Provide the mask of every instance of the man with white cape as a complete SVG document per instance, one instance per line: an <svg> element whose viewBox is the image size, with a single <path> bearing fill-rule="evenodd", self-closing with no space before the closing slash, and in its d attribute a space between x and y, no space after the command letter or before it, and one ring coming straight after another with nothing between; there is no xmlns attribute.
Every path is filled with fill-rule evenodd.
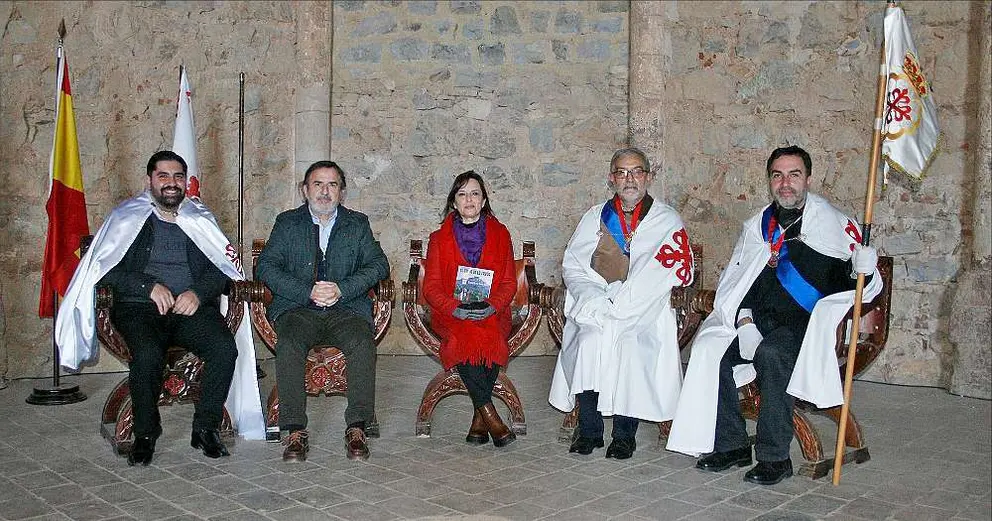
<svg viewBox="0 0 992 521"><path fill-rule="evenodd" d="M193 351L204 363L200 400L196 403L190 444L212 459L230 454L218 434L225 398L236 429L247 439L264 439L264 425L255 371L254 347L247 309L235 336L227 327L220 309L221 294L229 280L244 280L238 254L220 230L213 215L201 203L185 198L186 164L182 157L170 151L159 151L148 161L149 190L117 206L104 222L75 273L60 308L54 329L62 364L73 371L100 351L95 336L95 286L101 283L113 286L115 297L111 320L130 348L133 359L129 365L135 440L128 464L150 464L161 428L156 402L161 391L165 349L170 345L179 345Z"/></svg>
<svg viewBox="0 0 992 521"><path fill-rule="evenodd" d="M612 441L606 452L606 458L629 459L636 448L635 437L639 419L656 422L672 419L682 379L675 314L669 300L672 287L691 285L694 267L689 240L680 216L670 207L646 194L654 176L645 153L633 147L617 151L611 160L608 183L616 195L585 212L566 249L563 261L563 281L567 288L564 306L566 320L549 398L550 404L563 411L571 411L578 401L579 409L578 430L569 451L585 455L604 445L603 415L613 416Z"/></svg>
<svg viewBox="0 0 992 521"><path fill-rule="evenodd" d="M751 448L739 404L737 387L757 379L761 395L755 448L756 466L745 474L744 481L765 485L775 484L793 474L789 451L793 435L792 413L795 397L822 407L840 406L843 396L835 350L837 325L852 305L857 272L871 276L862 297L866 303L879 293L883 282L876 269L878 256L873 247L861 246L861 230L855 222L820 197L808 192L812 159L800 146L775 149L765 165L773 203L746 221L730 261L718 284L713 311L703 322L693 342L689 363L667 449L696 456L709 453L697 461L697 468L717 472L736 466L748 466L752 463Z"/></svg>

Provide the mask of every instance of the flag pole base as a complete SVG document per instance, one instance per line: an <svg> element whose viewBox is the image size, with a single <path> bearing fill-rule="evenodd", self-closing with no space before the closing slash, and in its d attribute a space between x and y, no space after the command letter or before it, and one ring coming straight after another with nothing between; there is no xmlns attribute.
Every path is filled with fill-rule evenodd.
<svg viewBox="0 0 992 521"><path fill-rule="evenodd" d="M78 385L60 385L55 387L43 388L34 387L32 394L26 400L27 403L35 405L61 405L77 403L86 400L87 396L81 392Z"/></svg>

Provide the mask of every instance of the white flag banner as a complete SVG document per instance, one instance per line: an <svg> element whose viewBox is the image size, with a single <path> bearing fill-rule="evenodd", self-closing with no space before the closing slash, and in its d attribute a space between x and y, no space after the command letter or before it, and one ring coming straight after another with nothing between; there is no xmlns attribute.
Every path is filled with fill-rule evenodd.
<svg viewBox="0 0 992 521"><path fill-rule="evenodd" d="M923 73L903 10L899 7L888 7L884 22L884 46L887 78L885 110L882 125L883 142L882 151L886 175L890 168L917 180L921 179L937 151L940 134L937 121L936 106L929 83Z"/></svg>
<svg viewBox="0 0 992 521"><path fill-rule="evenodd" d="M183 67L181 73L177 106L177 112L174 131L174 139L172 151L180 155L187 162L187 196L200 200L200 182L195 143L196 135L193 118L192 101L192 90L189 83L185 67Z"/></svg>

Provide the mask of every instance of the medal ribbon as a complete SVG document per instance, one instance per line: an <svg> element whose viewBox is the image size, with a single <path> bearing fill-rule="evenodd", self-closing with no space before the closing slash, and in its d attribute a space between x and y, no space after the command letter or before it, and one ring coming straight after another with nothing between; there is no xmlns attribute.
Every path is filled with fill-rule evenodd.
<svg viewBox="0 0 992 521"><path fill-rule="evenodd" d="M639 222L643 201L639 202L636 206L634 210L629 228L623 216L623 212L619 197L614 197L613 204L605 204L601 213L601 221L610 233L623 253L629 257L630 253L629 244L629 240L632 236Z"/></svg>
<svg viewBox="0 0 992 521"><path fill-rule="evenodd" d="M811 313L816 303L822 298L823 294L807 281L791 262L787 246L784 242L784 233L779 232L776 220L771 205L764 213L762 221L767 224L767 235L766 239L774 255L778 254L776 266L768 266L774 267L778 281L797 304L807 311Z"/></svg>

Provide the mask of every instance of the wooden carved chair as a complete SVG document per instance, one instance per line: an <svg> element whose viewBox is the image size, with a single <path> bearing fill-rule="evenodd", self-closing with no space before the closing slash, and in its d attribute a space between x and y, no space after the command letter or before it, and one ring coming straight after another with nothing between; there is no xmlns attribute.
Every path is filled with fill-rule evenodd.
<svg viewBox="0 0 992 521"><path fill-rule="evenodd" d="M199 399L203 363L198 357L182 348L175 346L167 349L162 391L157 406L194 403ZM101 433L119 455L129 453L133 442L133 414L128 376L125 376L112 390L105 402L101 417ZM96 290L95 319L98 338L111 353L124 364L129 364L132 358L130 350L123 338L110 321L110 317L113 304L113 290L108 286L98 286ZM242 320L244 312L244 303L250 298L236 282L232 281L226 291L229 301L225 322L232 332L236 331ZM234 436L234 431L229 414L225 407L220 430L221 436ZM82 252L86 252L92 237L83 238Z"/></svg>
<svg viewBox="0 0 992 521"><path fill-rule="evenodd" d="M308 396L318 396L347 395L347 368L344 354L334 346L326 345L319 345L311 348L307 358L305 369L305 391ZM256 280L242 282L246 287L245 293L251 295L250 318L258 334L268 349L276 356L277 335L266 315L267 305L272 302L272 293L264 284ZM373 300L373 324L374 340L377 345L385 335L391 318L394 301L393 280L384 278L370 292L370 296ZM272 388L267 401L266 424L266 440L272 442L279 441L279 408L278 382ZM265 245L265 239L254 239L252 247L252 256L253 276L257 266L258 258ZM380 429L378 419L374 417L366 426L366 434L371 437L379 437Z"/></svg>
<svg viewBox="0 0 992 521"><path fill-rule="evenodd" d="M538 300L538 296L543 286L537 282L535 271L535 244L531 241L523 241L523 259L516 259L517 291L511 305L513 315L511 332L508 340L511 359L520 353L532 339L538 328L542 313ZM410 240L410 266L408 280L403 283L403 306L405 322L413 338L430 356L439 361L440 340L431 328L430 311L424 299L422 290L425 257L422 240ZM417 414L416 436L429 437L434 409L443 398L455 394L468 394L456 370L452 367L450 371L440 370L425 389ZM505 403L510 412L511 420L510 428L518 435L526 434L525 416L518 392L502 367L499 373L494 389L494 395Z"/></svg>
<svg viewBox="0 0 992 521"><path fill-rule="evenodd" d="M854 364L854 375L858 375L875 359L884 347L887 340L892 287L893 257L881 256L877 265L884 284L882 292L869 303L863 304ZM841 406L819 409L809 402L796 400L793 416L795 438L799 441L805 462L797 473L817 479L829 473L833 466L833 456L825 458L820 434L810 419L810 414L828 417L835 425L840 423ZM850 450L845 452L844 463L862 463L868 461L870 457L861 426L849 407L845 443ZM841 378L843 378L846 370L850 326L853 314L853 308L838 326L836 350ZM742 412L747 419L756 421L760 403L760 393L755 381L739 388ZM691 302L694 311L705 315L713 310L714 290L703 290ZM825 434L831 443L837 434L835 429Z"/></svg>
<svg viewBox="0 0 992 521"><path fill-rule="evenodd" d="M703 284L703 245L691 244L695 265L693 283L688 287L673 288L670 298L676 313L678 332L678 343L680 350L685 349L690 343L706 314L696 310L702 308L702 304L692 305L695 299L707 297L698 290ZM539 295L539 301L547 317L549 332L560 348L565 320L564 313L564 286L557 287L543 287ZM559 430L558 441L562 443L570 443L574 438L578 420L578 403L572 411L566 415ZM663 444L671 429L671 421L659 422L659 443Z"/></svg>

